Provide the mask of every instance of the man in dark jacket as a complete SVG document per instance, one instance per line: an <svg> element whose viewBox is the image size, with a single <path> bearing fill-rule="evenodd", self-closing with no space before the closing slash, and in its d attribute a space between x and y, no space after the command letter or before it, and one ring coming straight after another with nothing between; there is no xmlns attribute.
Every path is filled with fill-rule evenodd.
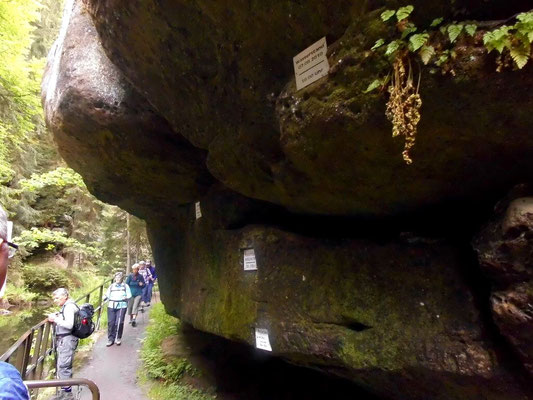
<svg viewBox="0 0 533 400"><path fill-rule="evenodd" d="M134 328L136 325L136 319L138 312L139 304L141 300L142 291L145 284L144 280L141 274L139 274L139 265L135 263L132 267L132 273L127 277L126 283L129 287L131 292L131 297L128 304L128 311L127 311L130 316L130 323Z"/></svg>

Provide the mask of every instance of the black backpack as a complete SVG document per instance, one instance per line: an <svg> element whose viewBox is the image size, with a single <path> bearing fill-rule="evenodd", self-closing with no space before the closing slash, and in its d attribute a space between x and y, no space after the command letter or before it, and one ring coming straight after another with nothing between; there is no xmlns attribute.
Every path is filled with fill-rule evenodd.
<svg viewBox="0 0 533 400"><path fill-rule="evenodd" d="M93 333L95 329L95 325L92 320L94 313L94 309L93 305L89 303L85 303L79 307L76 305L78 307L78 311L75 313L73 329L72 330L72 335L82 339L89 337Z"/></svg>

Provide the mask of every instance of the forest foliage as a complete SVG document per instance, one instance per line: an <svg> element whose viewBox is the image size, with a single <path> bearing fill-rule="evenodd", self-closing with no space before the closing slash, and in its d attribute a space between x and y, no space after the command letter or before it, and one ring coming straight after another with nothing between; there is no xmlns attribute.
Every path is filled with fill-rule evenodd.
<svg viewBox="0 0 533 400"><path fill-rule="evenodd" d="M102 203L89 193L80 175L68 168L57 152L52 136L46 129L41 105L40 86L47 55L59 31L62 13L62 0L0 0L0 201L14 223L13 241L21 246L13 262L8 279L15 284L27 284L38 280L33 274L41 273L48 276L57 275L50 271L50 260L56 261L52 265L58 267L91 269L100 274L107 274L116 269L124 269L128 250L132 253L132 262L149 256L149 246L146 236L144 222L131 216L119 208ZM41 261L49 269L40 271L36 265ZM129 226L130 247L126 246Z"/></svg>

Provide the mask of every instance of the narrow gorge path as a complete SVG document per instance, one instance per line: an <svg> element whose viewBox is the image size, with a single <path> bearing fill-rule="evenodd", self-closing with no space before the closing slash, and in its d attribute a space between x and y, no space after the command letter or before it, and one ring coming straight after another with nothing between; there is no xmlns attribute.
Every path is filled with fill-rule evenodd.
<svg viewBox="0 0 533 400"><path fill-rule="evenodd" d="M101 331L90 356L83 364L82 368L75 371L75 377L87 378L95 382L99 387L102 400L116 400L120 399L137 400L148 400L147 396L138 384L137 371L141 368L140 351L142 344L142 340L145 336L145 330L149 320L148 307L142 315L140 311L137 319L138 323L135 328L125 323L121 346L114 345L106 348L107 338L107 333L105 329ZM82 393L81 400L92 400L91 392L85 387Z"/></svg>

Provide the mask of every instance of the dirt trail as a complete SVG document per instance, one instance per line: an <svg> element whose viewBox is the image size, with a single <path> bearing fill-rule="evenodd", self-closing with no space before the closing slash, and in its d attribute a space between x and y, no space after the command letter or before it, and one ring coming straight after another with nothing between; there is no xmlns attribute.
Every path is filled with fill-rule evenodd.
<svg viewBox="0 0 533 400"><path fill-rule="evenodd" d="M137 327L133 327L126 322L121 345L106 347L107 339L107 331L102 332L94 346L91 354L81 369L75 371L75 376L92 380L97 384L100 390L102 400L149 400L142 388L137 385L137 372L141 365L139 355L141 344L149 318L146 311L143 315L139 311ZM91 392L85 387L82 393L81 400L92 400Z"/></svg>

